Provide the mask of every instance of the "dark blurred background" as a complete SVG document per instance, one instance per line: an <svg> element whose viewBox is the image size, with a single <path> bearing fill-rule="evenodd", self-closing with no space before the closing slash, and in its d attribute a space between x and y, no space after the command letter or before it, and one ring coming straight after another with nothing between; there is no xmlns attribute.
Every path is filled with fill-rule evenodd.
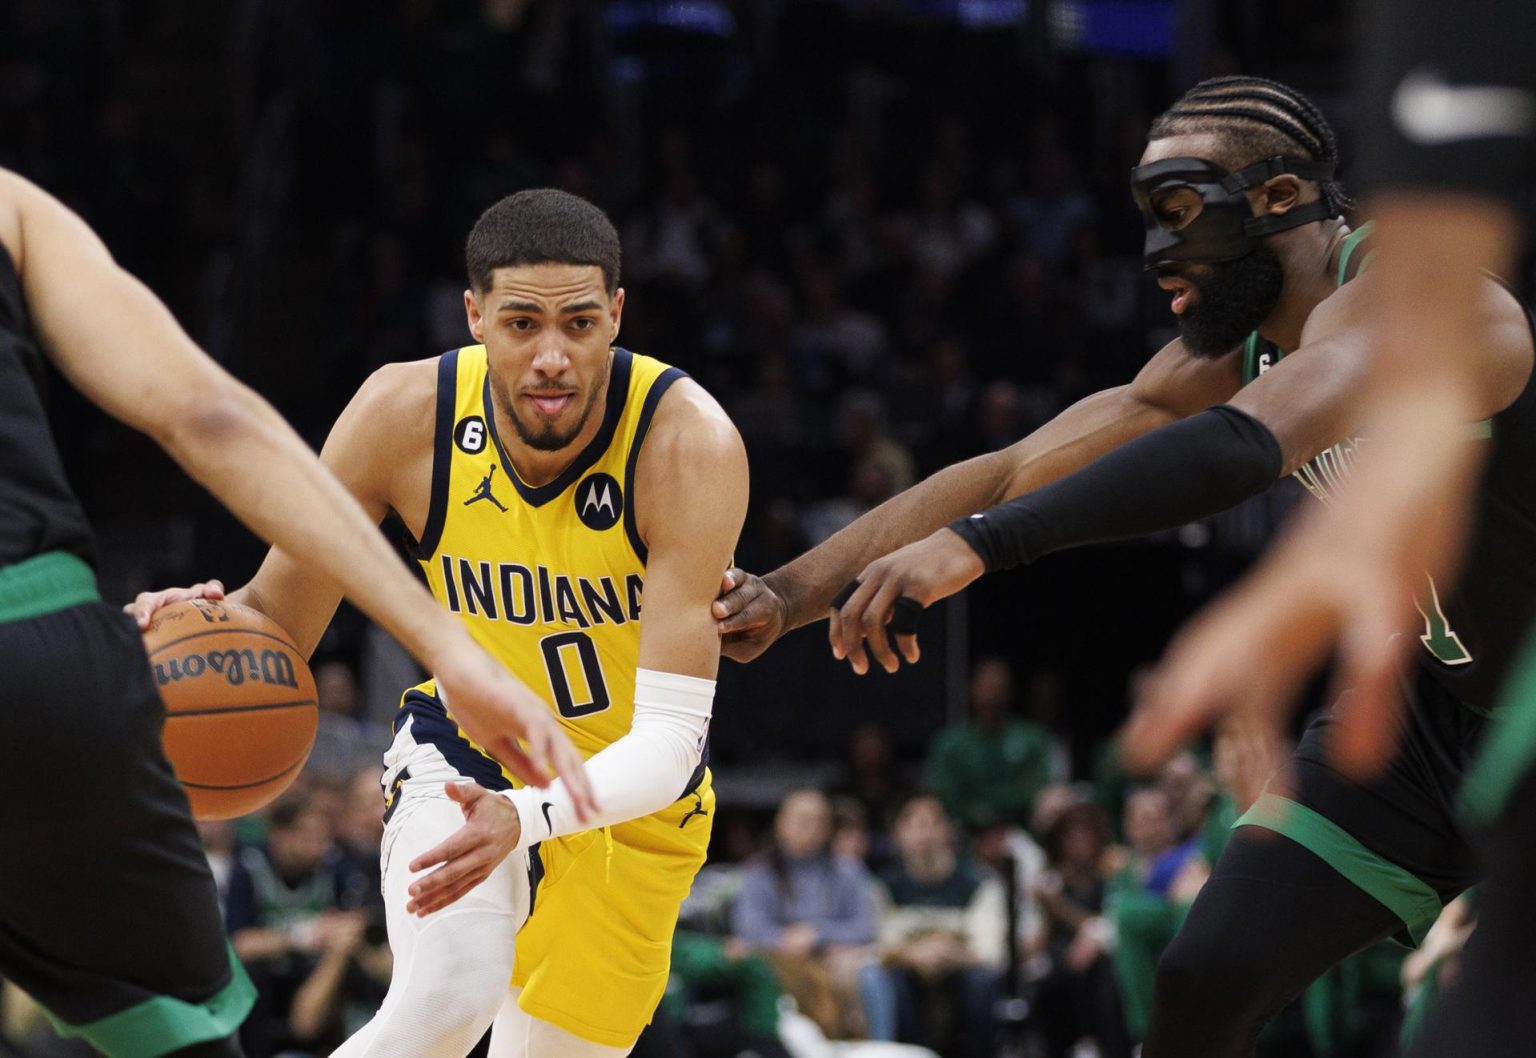
<svg viewBox="0 0 1536 1058"><path fill-rule="evenodd" d="M1126 380L1172 333L1166 298L1140 270L1141 225L1125 187L1151 118L1200 77L1237 71L1282 79L1310 93L1337 124L1350 169L1350 18L1334 0L547 0L0 0L0 163L40 183L81 213L213 356L268 397L314 445L370 370L464 344L462 240L481 209L518 188L557 185L602 205L624 236L625 345L683 367L722 400L747 440L753 501L737 562L766 572L939 466L1012 443L1085 394ZM1249 562L1297 497L1288 484L1226 515L1137 543L1080 550L980 584L931 619L919 668L857 679L830 660L819 627L793 634L752 667L724 664L713 731L721 807L713 858L722 865L751 857L769 814L792 787L840 790L864 807L866 840L888 850L900 794L954 782L943 739L1003 729L966 716L991 709L1029 744L1021 797L988 818L953 819L957 843L1008 876L999 827L1040 847L1057 819L1031 820L1039 789L1059 786L1104 815L1106 840L1123 836L1119 781L1101 752L1139 668L1155 658L1178 621ZM143 438L105 418L61 383L52 392L59 444L101 541L106 596L215 577L241 585L264 549ZM335 854L349 841L369 860L367 823L344 823L350 779L374 763L411 663L358 615L343 611L316 658L328 719L302 794L321 806ZM266 848L262 819L210 846ZM1182 820L1178 789L1165 805L1172 840L1205 824ZM1033 907L1031 882L1012 878L1016 909ZM1202 759L1206 809L1224 794ZM1086 1030L1076 1036L1111 1057L1117 1046ZM1010 966L1012 993L1042 978ZM1009 959L1046 957L1021 941Z"/></svg>

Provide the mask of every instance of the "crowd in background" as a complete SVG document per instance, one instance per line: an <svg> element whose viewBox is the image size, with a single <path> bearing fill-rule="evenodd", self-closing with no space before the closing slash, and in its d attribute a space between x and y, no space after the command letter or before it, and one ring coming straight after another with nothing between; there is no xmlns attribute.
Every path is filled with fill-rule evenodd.
<svg viewBox="0 0 1536 1058"><path fill-rule="evenodd" d="M1152 116L1199 76L1238 70L1280 77L1310 92L1341 126L1348 177L1347 20L1332 0L1267 5L1245 0L754 0L331 0L243 0L228 6L15 0L0 6L0 161L62 196L173 309L199 343L266 395L315 443L370 370L465 343L461 241L480 209L515 189L552 184L588 197L610 212L624 239L624 345L684 367L721 399L747 441L753 502L737 561L770 570L937 467L1010 444L1089 391L1124 382L1171 333L1166 297L1142 276L1140 220L1124 186ZM1154 658L1175 622L1249 560L1294 498L1286 487L1220 518L1143 542L1071 555L982 583L925 627L925 661L913 672L856 680L833 664L815 632L790 637L754 666L723 668L713 737L720 805L710 863L683 915L668 994L642 1055L819 1054L827 1039L902 1041L948 1055L1127 1056L1147 1021L1152 969L1266 763L1243 745L1178 759L1154 783L1130 784L1103 750L1139 666ZM263 991L247 1030L251 1055L324 1054L376 1006L389 975L378 894L379 760L392 706L414 671L345 609L315 658L323 725L302 783L262 817L205 830L236 947ZM107 597L216 576L241 584L262 549L151 447L58 386L53 407L69 471L101 536ZM1401 991L1395 957L1371 951L1328 976L1270 1030L1268 1054L1365 1055L1394 1034ZM1438 947L1405 968L1416 991L1432 990L1472 910L1460 904ZM2 1015L0 1036L30 1033L24 1004ZM68 1045L32 1040L28 1055Z"/></svg>

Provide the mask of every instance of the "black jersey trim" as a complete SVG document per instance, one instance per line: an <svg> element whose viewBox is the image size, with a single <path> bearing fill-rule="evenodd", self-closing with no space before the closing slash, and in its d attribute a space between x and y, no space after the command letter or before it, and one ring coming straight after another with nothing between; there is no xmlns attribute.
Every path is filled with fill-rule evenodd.
<svg viewBox="0 0 1536 1058"><path fill-rule="evenodd" d="M495 418L488 369L483 389L484 415L490 433L508 476L523 500L531 506L540 507L559 496L599 460L611 444L628 397L633 353L617 346L613 355L602 426L597 434L566 469L553 480L541 486L531 486L522 481L506 454L495 425Z"/></svg>
<svg viewBox="0 0 1536 1058"><path fill-rule="evenodd" d="M646 563L649 551L641 538L637 526L634 482L639 454L651 421L661 399L672 385L679 380L688 377L686 373L674 366L662 372L653 383L640 410L635 434L627 457L624 488L625 497L623 518L626 532L632 546L642 565Z"/></svg>
<svg viewBox="0 0 1536 1058"><path fill-rule="evenodd" d="M452 439L456 401L457 364L459 350L455 349L443 354L439 361L434 435L433 464L429 508L422 535L417 547L418 557L424 562L436 553L445 524L452 458Z"/></svg>

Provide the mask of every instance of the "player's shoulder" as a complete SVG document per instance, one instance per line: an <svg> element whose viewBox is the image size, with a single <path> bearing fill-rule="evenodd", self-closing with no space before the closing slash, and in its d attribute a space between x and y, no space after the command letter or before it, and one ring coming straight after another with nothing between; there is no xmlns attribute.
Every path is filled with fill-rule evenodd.
<svg viewBox="0 0 1536 1058"><path fill-rule="evenodd" d="M710 463L734 460L738 456L744 465L745 449L739 433L719 402L691 377L683 376L671 384L658 403L646 440L646 448L652 455L668 459L691 459Z"/></svg>
<svg viewBox="0 0 1536 1058"><path fill-rule="evenodd" d="M421 418L431 421L430 411L436 407L440 356L416 361L387 363L373 371L360 386L353 401L354 406L371 416L394 417L402 424L414 422Z"/></svg>

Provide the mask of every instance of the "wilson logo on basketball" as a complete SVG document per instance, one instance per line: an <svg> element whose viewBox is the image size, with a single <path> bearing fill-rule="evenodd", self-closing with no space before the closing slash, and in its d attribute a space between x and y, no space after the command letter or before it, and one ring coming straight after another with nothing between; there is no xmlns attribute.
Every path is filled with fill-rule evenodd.
<svg viewBox="0 0 1536 1058"><path fill-rule="evenodd" d="M270 650L232 649L189 654L183 657L153 663L154 677L159 688L183 679L195 679L209 672L221 674L231 686L239 686L248 682L298 688L298 680L293 660L284 651Z"/></svg>

